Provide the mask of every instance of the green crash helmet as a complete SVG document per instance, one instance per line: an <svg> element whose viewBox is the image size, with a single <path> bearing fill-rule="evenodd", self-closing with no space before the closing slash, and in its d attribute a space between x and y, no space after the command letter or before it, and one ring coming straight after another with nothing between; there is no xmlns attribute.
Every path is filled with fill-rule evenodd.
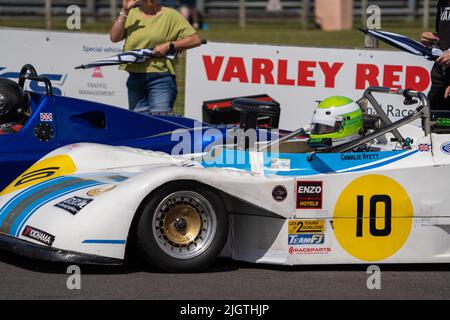
<svg viewBox="0 0 450 320"><path fill-rule="evenodd" d="M310 136L311 139L322 139L331 138L333 147L352 141L360 137L362 133L363 123L363 112L357 103L347 97L339 96L332 96L320 102L313 114Z"/></svg>

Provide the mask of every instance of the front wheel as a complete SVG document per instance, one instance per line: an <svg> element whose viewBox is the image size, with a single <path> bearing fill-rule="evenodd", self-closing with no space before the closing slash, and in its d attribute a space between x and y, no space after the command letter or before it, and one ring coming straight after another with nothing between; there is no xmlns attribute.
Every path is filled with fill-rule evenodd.
<svg viewBox="0 0 450 320"><path fill-rule="evenodd" d="M137 227L137 240L138 250L145 259L166 270L173 272L189 272L201 270L213 262L224 246L228 232L228 218L221 198L212 190L204 186L188 182L171 183L162 187L149 199L145 205Z"/></svg>

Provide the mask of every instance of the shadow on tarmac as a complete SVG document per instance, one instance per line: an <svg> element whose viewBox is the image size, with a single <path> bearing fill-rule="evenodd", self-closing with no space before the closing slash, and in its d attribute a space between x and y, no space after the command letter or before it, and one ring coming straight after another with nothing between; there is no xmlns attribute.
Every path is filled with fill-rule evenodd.
<svg viewBox="0 0 450 320"><path fill-rule="evenodd" d="M343 272L366 271L370 264L338 265L315 265L293 266L287 266L260 264L255 264L244 262L234 261L229 258L218 258L215 263L198 273L215 273L232 272L241 269L256 269L276 271L289 273L294 272L311 272L315 271L319 272L328 271L333 272L338 271ZM66 263L44 261L25 257L6 251L0 251L0 262L30 271L51 274L65 274L67 269L70 264ZM115 266L91 265L83 265L83 274L122 274L143 273L164 274L167 273L153 266L147 265L135 256L129 256L123 265ZM435 271L450 272L450 264L377 264L382 271L403 272L430 272Z"/></svg>

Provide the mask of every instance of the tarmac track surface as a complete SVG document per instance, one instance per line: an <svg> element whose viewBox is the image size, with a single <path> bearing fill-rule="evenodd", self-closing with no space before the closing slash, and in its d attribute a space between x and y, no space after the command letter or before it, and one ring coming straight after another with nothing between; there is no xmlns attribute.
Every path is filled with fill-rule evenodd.
<svg viewBox="0 0 450 320"><path fill-rule="evenodd" d="M238 262L223 258L218 259L213 265L203 272L188 274L171 274L149 267L134 259L122 266L81 266L81 290L68 290L67 281L70 275L66 273L68 264L44 262L23 257L8 252L0 251L0 299L134 299L167 300L256 300L260 299L277 300L332 299L450 299L450 264L433 265L381 265L381 290L369 290L366 283L368 278L367 265L323 266L297 266L293 267L261 265Z"/></svg>

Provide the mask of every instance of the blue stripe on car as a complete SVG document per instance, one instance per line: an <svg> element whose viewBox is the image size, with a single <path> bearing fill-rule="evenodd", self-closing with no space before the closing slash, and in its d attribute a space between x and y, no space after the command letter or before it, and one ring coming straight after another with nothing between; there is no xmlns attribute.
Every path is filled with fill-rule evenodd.
<svg viewBox="0 0 450 320"><path fill-rule="evenodd" d="M28 219L41 207L49 202L67 194L86 188L96 186L103 184L102 182L94 180L90 180L73 177L65 177L61 178L56 178L26 189L14 197L0 211L0 222L3 232L12 235L19 236L20 230ZM51 189L61 185L61 188Z"/></svg>
<svg viewBox="0 0 450 320"><path fill-rule="evenodd" d="M126 242L126 240L105 240L97 239L99 240L93 239L89 240L85 240L81 243L90 244L125 244Z"/></svg>
<svg viewBox="0 0 450 320"><path fill-rule="evenodd" d="M29 206L24 214L21 214L14 222L10 232L11 236L13 233L16 237L19 236L21 230L24 226L27 220L40 208L46 204L58 198L77 191L90 187L101 185L102 183L91 181L91 183L86 183L80 184L76 187L70 188L64 192L58 192L51 196L47 196L41 199L36 203L35 203L34 207Z"/></svg>

